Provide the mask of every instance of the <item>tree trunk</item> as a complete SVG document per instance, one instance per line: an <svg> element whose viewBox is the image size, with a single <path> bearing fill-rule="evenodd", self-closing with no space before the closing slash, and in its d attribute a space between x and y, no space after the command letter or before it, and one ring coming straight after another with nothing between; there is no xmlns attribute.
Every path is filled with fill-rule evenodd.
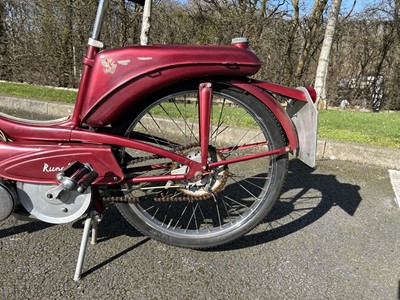
<svg viewBox="0 0 400 300"><path fill-rule="evenodd" d="M323 43L320 54L317 67L315 83L315 87L317 94L317 104L319 109L323 109L327 107L326 96L326 82L331 49L332 48L333 38L335 34L336 26L341 4L341 0L333 0L325 32Z"/></svg>
<svg viewBox="0 0 400 300"><path fill-rule="evenodd" d="M400 40L400 0L395 0L394 14L394 21L395 21L397 36L399 42Z"/></svg>
<svg viewBox="0 0 400 300"><path fill-rule="evenodd" d="M127 13L126 4L125 0L120 0L119 3L119 46L125 46L127 43L128 38L127 35L128 18Z"/></svg>
<svg viewBox="0 0 400 300"><path fill-rule="evenodd" d="M321 21L325 7L327 4L328 0L315 0L308 22L308 28L307 33L305 33L304 39L305 39L302 51L300 55L294 76L298 81L308 69L308 63L312 56L313 51L315 48L316 41L318 33L318 28L320 27Z"/></svg>
<svg viewBox="0 0 400 300"><path fill-rule="evenodd" d="M142 45L148 45L150 28L150 23L152 4L152 0L145 0L145 4L143 10L142 28L141 32L140 43Z"/></svg>
<svg viewBox="0 0 400 300"><path fill-rule="evenodd" d="M299 0L292 0L292 4L294 12L292 18L290 22L289 32L288 35L286 53L284 60L284 65L286 69L287 74L290 74L291 78L293 75L293 64L292 57L293 47L295 43L295 39L297 31L298 31L299 23Z"/></svg>

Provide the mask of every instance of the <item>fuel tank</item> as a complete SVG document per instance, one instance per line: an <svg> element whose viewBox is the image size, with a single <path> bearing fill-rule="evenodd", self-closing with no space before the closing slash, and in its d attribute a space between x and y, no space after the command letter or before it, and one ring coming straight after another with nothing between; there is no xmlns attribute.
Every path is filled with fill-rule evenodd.
<svg viewBox="0 0 400 300"><path fill-rule="evenodd" d="M103 51L97 54L94 60L86 63L92 65L91 82L86 93L85 102L80 117L85 123L93 127L105 126L113 121L138 101L164 87L183 81L199 78L222 76L238 77L249 76L257 73L261 66L260 61L254 53L246 47L233 46L183 45L155 45L153 46L133 46Z"/></svg>

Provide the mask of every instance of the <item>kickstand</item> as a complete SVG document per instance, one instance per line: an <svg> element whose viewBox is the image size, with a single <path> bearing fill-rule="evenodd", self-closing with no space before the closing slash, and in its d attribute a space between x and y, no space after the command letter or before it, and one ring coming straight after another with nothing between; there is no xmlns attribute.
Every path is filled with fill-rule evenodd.
<svg viewBox="0 0 400 300"><path fill-rule="evenodd" d="M79 281L81 277L84 259L86 251L88 239L90 233L90 229L92 229L91 245L97 244L98 228L98 224L100 220L100 214L93 208L91 208L88 213L85 221L80 248L77 262L76 269L74 277L74 281Z"/></svg>

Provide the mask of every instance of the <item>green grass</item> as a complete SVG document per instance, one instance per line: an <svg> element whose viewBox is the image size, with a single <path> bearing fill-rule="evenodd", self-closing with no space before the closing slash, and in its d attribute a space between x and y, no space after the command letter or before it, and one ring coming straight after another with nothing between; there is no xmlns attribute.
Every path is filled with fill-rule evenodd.
<svg viewBox="0 0 400 300"><path fill-rule="evenodd" d="M249 117L248 113L242 108L237 107L221 106L213 106L213 109L211 117L213 124L217 125L218 124L226 126L228 125L230 126L248 128L259 128L254 119ZM167 116L171 118L177 118L179 119L183 117L188 120L197 120L198 116L198 109L197 105L186 105L178 103L164 103L161 105L156 106L152 109L151 114L159 116Z"/></svg>
<svg viewBox="0 0 400 300"><path fill-rule="evenodd" d="M324 138L342 141L373 145L400 149L400 112L392 112L372 113L352 111L332 110L324 110L319 112L319 127L318 134L320 138ZM27 84L0 82L0 94L49 101L57 101L69 103L74 103L76 96L75 91L52 88ZM243 117L241 120L242 124L235 124L235 126L251 126L252 121L248 118ZM168 110L171 115L177 110L171 106ZM217 112L214 117L218 116Z"/></svg>
<svg viewBox="0 0 400 300"><path fill-rule="evenodd" d="M381 113L337 110L324 110L319 112L318 136L321 138L379 146L394 148L400 148L400 112L379 112ZM228 108L223 111L224 113L222 119L225 125L230 125L234 126L256 128L253 120L246 115L244 110L239 108L234 108L232 114L232 108ZM165 110L163 111L158 107L153 113L160 116L167 114L172 117L180 117L179 110L183 113L184 109L182 105L175 106L169 103L163 105ZM213 119L215 124L219 121L220 107L214 107ZM196 118L188 112L187 116L190 118ZM197 110L190 113L197 113Z"/></svg>
<svg viewBox="0 0 400 300"><path fill-rule="evenodd" d="M0 94L19 97L35 99L46 101L55 101L69 103L75 103L77 92L73 90L54 88L42 86L33 85L24 83L20 83L0 82Z"/></svg>
<svg viewBox="0 0 400 300"><path fill-rule="evenodd" d="M400 149L400 112L383 112L377 113L369 112L347 111L339 111L325 110L319 112L319 137L342 141L373 145Z"/></svg>

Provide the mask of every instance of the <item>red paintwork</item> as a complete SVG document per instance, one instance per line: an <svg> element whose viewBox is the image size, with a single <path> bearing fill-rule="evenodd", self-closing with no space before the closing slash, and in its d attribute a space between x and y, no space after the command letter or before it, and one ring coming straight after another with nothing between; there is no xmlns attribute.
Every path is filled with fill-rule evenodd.
<svg viewBox="0 0 400 300"><path fill-rule="evenodd" d="M288 148L293 151L299 147L297 135L295 128L291 120L283 108L278 101L267 93L261 90L255 85L252 83L248 83L240 81L230 81L231 84L240 88L248 92L257 98L265 104L271 111L275 116L282 126L287 137L289 143Z"/></svg>
<svg viewBox="0 0 400 300"><path fill-rule="evenodd" d="M99 49L89 45L88 46L86 54L83 59L83 63L82 74L78 91L75 108L72 118L72 123L74 127L79 126L81 122L80 115L86 99L87 88L90 84L91 76L92 72L91 68L93 63L93 61L99 50Z"/></svg>
<svg viewBox="0 0 400 300"><path fill-rule="evenodd" d="M78 129L71 132L71 141L82 141L86 143L97 143L113 145L130 148L136 149L159 155L165 157L169 158L174 161L184 164L192 168L191 173L201 169L201 164L195 161L189 159L174 152L169 151L162 148L156 147L146 143L118 136L87 131Z"/></svg>
<svg viewBox="0 0 400 300"><path fill-rule="evenodd" d="M210 132L210 125L209 127L211 117L211 113L212 97L212 83L202 83L199 87L199 132L200 142L201 158L201 162L202 166L207 166L208 152Z"/></svg>
<svg viewBox="0 0 400 300"><path fill-rule="evenodd" d="M61 122L56 122L49 124L39 122L37 123L29 121L24 122L3 116L0 116L0 129L7 134L8 137L14 141L47 141L62 142L69 141L71 132L73 125L69 119Z"/></svg>
<svg viewBox="0 0 400 300"><path fill-rule="evenodd" d="M0 117L0 126L8 136L17 142L0 143L0 177L21 181L26 181L39 183L55 183L54 174L40 173L45 163L51 166L65 166L72 161L77 160L90 164L100 175L96 183L109 184L115 183L114 176L122 179L123 175L109 147L92 144L113 145L138 149L159 155L189 166L189 173L182 175L174 176L175 180L192 178L197 171L204 172L203 165L178 154L141 142L121 137L104 134L73 127L69 121L62 122L49 125L32 125ZM278 152L265 152L259 155L264 156L279 153L288 149L292 150L298 147L297 135L289 118L279 103L272 97L253 85L244 81L232 80L231 84L247 91L259 99L274 113L284 129L288 138L289 144L287 148L278 150ZM153 178L141 177L136 178L131 182L156 181L165 180L164 177L157 176ZM202 93L206 93L201 97L207 100L209 96L210 88L205 88ZM39 140L53 142L44 144L36 144ZM225 164L231 163L228 159ZM31 141L23 143L22 140ZM204 136L205 132L200 134Z"/></svg>
<svg viewBox="0 0 400 300"><path fill-rule="evenodd" d="M90 164L99 176L94 184L111 184L124 181L124 175L111 150L111 146L134 148L165 157L188 166L189 170L187 174L159 176L134 177L130 182L160 181L168 179L179 180L192 178L196 172L208 172L204 168L207 156L209 128L208 129L209 110L212 88L205 84L223 80L251 94L265 104L277 118L286 134L289 143L286 147L239 158L225 160L219 164L228 164L264 156L279 154L298 148L298 143L296 131L290 119L280 104L268 93L262 90L269 91L302 101L307 101L303 91L265 82L249 80L245 77L254 74L260 69L260 62L254 53L245 47L231 46L155 46L147 47L137 46L99 52L96 48L89 46L84 61L84 66L74 114L70 119L51 123L29 122L0 116L0 128L13 142L0 142L0 177L12 180L36 183L57 183L55 176L57 170L46 172L47 168L64 167L76 160ZM175 85L188 80L196 80L204 85L199 85L200 99L200 114L202 121L200 125L200 140L204 155L201 164L173 152L138 141L86 129L81 124L89 125L94 128L106 126L119 118L137 103L164 87Z"/></svg>
<svg viewBox="0 0 400 300"><path fill-rule="evenodd" d="M124 176L109 147L96 145L90 145L74 144L68 143L64 144L15 142L0 142L0 176L12 180L26 182L48 184L57 184L55 177L57 173L61 171L61 168L65 168L68 164L78 159L83 162L88 163L94 168L99 175L95 183L100 184L106 184L122 180Z"/></svg>
<svg viewBox="0 0 400 300"><path fill-rule="evenodd" d="M219 161L211 163L207 166L210 168L213 168L224 165L250 160L267 156L283 154L287 152L287 150L285 146L284 148L276 149L270 151L266 151L258 153L243 156L235 158L224 160Z"/></svg>
<svg viewBox="0 0 400 300"><path fill-rule="evenodd" d="M317 93L315 89L311 86L306 86L308 87L305 87L309 94L313 102L315 103L317 99Z"/></svg>
<svg viewBox="0 0 400 300"><path fill-rule="evenodd" d="M104 126L114 121L124 112L133 107L136 102L164 87L188 80L199 78L222 76L247 76L255 74L260 68L261 64L256 55L249 50L231 46L201 46L158 45L149 47L135 46L100 52L94 59L91 79L87 90L85 102L79 117L87 124L94 127Z"/></svg>
<svg viewBox="0 0 400 300"><path fill-rule="evenodd" d="M292 99L295 99L300 101L307 102L307 100L306 96L303 91L294 88L283 86L281 85L268 82L260 81L253 81L252 83L256 86L261 88L270 92L276 93ZM313 91L313 88L309 87L306 89L311 88Z"/></svg>

